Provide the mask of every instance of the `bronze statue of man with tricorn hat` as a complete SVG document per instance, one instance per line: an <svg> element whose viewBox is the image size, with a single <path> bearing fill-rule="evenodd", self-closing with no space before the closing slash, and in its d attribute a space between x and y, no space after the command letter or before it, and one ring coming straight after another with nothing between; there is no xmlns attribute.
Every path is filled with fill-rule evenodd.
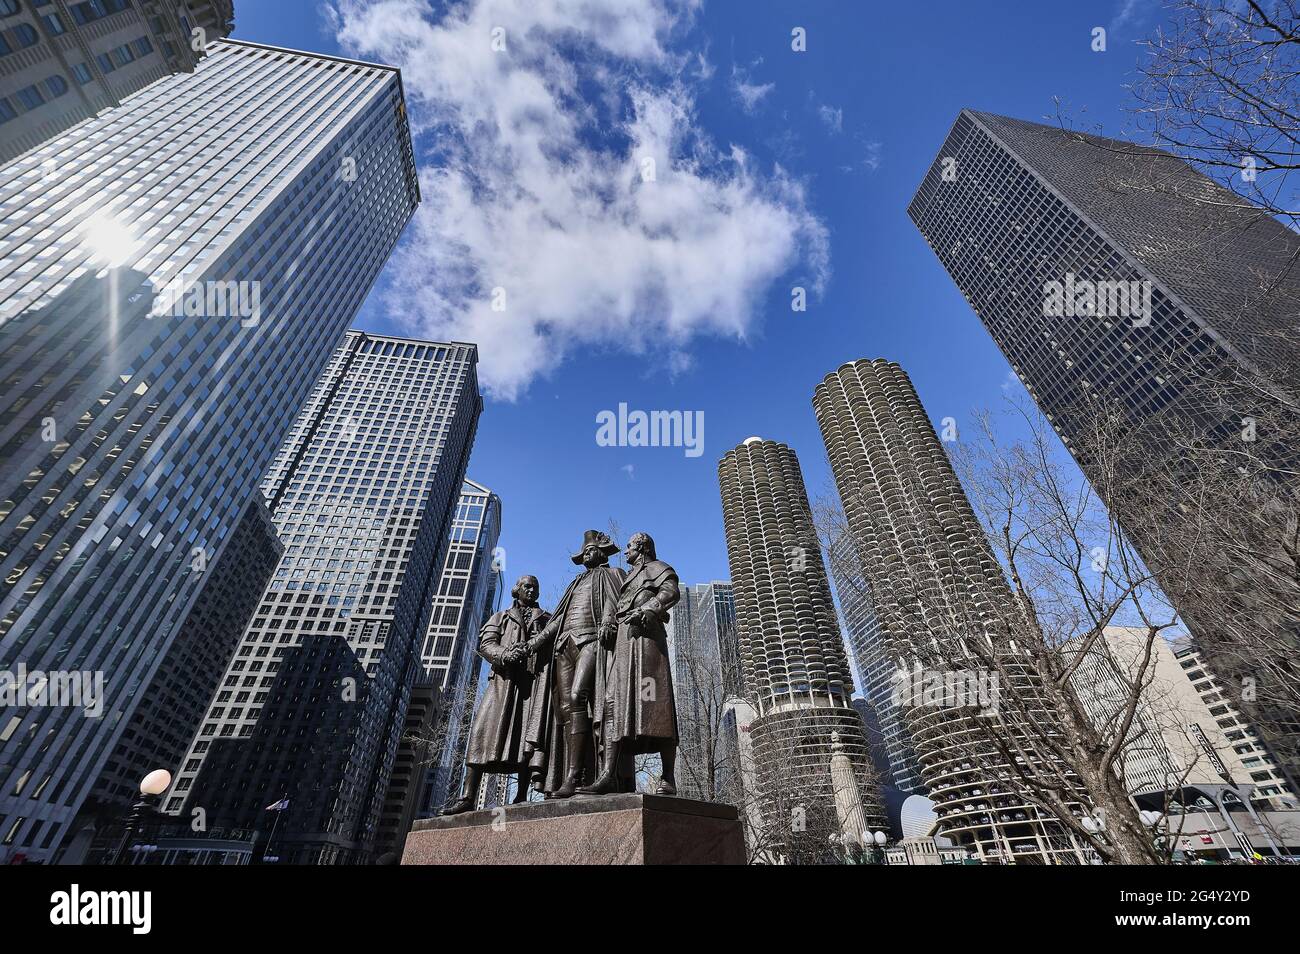
<svg viewBox="0 0 1300 954"><path fill-rule="evenodd" d="M564 782L550 794L556 798L570 798L584 781L584 771L594 758L592 710L599 673L601 690L604 683L605 649L617 627L617 606L625 577L620 569L608 566L608 558L620 548L603 532L587 530L580 549L571 560L584 568L563 593L547 626L527 643L528 654L551 647L552 705L557 707L563 739L552 751L552 757L562 747L565 759Z"/></svg>

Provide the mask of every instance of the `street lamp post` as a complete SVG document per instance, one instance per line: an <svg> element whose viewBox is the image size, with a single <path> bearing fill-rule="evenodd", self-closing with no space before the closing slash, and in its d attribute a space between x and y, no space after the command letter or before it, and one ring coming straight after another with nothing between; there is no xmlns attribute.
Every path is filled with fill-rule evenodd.
<svg viewBox="0 0 1300 954"><path fill-rule="evenodd" d="M141 825L146 813L156 804L159 798L171 784L172 776L166 769L158 769L151 772L142 779L139 787L140 797L133 805L127 817L123 833L110 861L109 865L121 865L136 831Z"/></svg>
<svg viewBox="0 0 1300 954"><path fill-rule="evenodd" d="M873 846L872 851L872 863L879 865L885 863L884 847L888 839L886 833L882 831L877 831L873 833L864 832L864 843L869 839Z"/></svg>

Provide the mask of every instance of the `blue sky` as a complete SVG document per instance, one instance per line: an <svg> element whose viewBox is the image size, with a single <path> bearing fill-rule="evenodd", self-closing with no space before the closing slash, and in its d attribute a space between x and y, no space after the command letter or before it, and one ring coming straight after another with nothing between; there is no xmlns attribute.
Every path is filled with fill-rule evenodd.
<svg viewBox="0 0 1300 954"><path fill-rule="evenodd" d="M702 5L581 0L458 3L238 0L236 38L402 64L411 102L425 202L356 324L370 330L479 341L487 396L469 474L502 495L507 574L536 573L550 602L574 571L568 559L586 527L649 531L685 583L728 578L715 466L724 452L751 434L783 441L798 451L810 493L829 487L826 457L809 401L816 382L845 361L886 356L907 369L934 420L1000 404L1009 368L906 216L906 205L962 106L1040 121L1055 114L1057 97L1076 125L1122 136L1139 39L1159 23L1152 0L900 4L713 0ZM682 448L598 447L595 415L622 402L634 409L704 411L704 453L689 458ZM630 173L647 154L656 160L656 181L637 183ZM793 285L809 288L807 312L790 311ZM506 290L506 311L493 314L488 303L494 287ZM1089 48L1097 25L1108 29L1105 53ZM806 29L807 51L791 50L793 28ZM493 25L502 26L505 50L490 47Z"/></svg>

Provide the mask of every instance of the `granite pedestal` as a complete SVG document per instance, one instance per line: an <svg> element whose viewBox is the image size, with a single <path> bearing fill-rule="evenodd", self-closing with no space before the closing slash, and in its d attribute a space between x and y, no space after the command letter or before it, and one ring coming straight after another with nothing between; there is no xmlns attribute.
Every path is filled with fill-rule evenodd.
<svg viewBox="0 0 1300 954"><path fill-rule="evenodd" d="M401 863L405 865L544 864L580 865L643 864L744 864L746 859L741 825L735 807L681 798L641 794L619 794L534 802L417 821L408 836Z"/></svg>

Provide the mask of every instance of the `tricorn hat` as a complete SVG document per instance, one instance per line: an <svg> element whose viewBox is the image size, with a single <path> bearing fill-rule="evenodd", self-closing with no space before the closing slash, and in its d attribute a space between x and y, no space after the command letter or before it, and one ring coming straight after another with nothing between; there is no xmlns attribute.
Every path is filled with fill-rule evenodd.
<svg viewBox="0 0 1300 954"><path fill-rule="evenodd" d="M596 530L585 530L582 545L578 552L572 555L571 559L576 564L581 565L583 561L583 554L587 548L594 546L598 547L602 553L608 556L619 551L620 547L615 543L611 541L607 534Z"/></svg>

